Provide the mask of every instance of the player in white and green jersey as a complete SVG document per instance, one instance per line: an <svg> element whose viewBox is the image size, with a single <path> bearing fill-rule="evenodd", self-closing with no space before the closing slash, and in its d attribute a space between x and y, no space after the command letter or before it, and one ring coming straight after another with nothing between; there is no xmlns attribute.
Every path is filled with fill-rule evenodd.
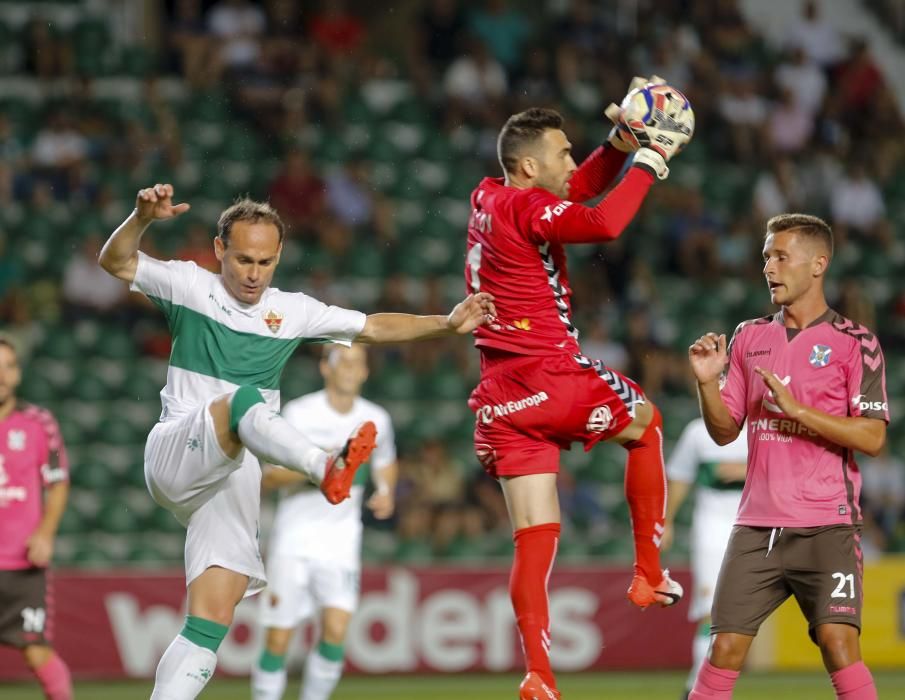
<svg viewBox="0 0 905 700"><path fill-rule="evenodd" d="M294 630L303 620L318 616L318 636L307 655L301 700L328 700L342 676L345 638L351 616L358 605L363 502L367 477L365 468L358 471L350 499L337 506L330 506L316 491L306 488L299 473L278 467L265 467L264 487L283 487L267 551L268 587L259 598L260 620L266 631L265 648L251 674L253 700L281 700L286 686L285 658ZM347 348L336 345L326 346L320 366L325 388L289 402L283 408L283 417L314 443L328 451L342 445L351 428L370 419L377 425L377 444L369 463L375 491L366 504L379 520L393 515L397 466L392 424L387 410L359 396L368 374L366 348L357 344Z"/></svg>
<svg viewBox="0 0 905 700"><path fill-rule="evenodd" d="M233 619L234 608L244 596L261 589L266 581L257 543L261 477L260 460L296 470L316 482L332 504L347 498L355 470L374 448L374 425L366 422L355 431L338 454L327 455L279 415L279 375L299 343L389 343L468 333L494 316L492 297L485 294L471 295L446 317L402 314L364 314L324 304L301 293L288 293L269 287L282 250L284 224L271 206L243 198L225 210L219 218L214 248L222 273L212 274L190 262L157 260L138 251L141 238L150 223L184 214L189 204L172 204L173 186L159 183L138 193L135 210L113 233L98 256L102 268L148 296L165 313L173 339L167 383L161 393L164 412L149 436L145 452L145 477L153 497L187 527L185 554L188 603L187 623L159 661L152 700L190 700L197 697L213 673L217 650Z"/></svg>
<svg viewBox="0 0 905 700"><path fill-rule="evenodd" d="M686 693L691 689L700 667L706 657L710 641L710 614L716 583L723 557L737 513L745 480L748 450L744 430L735 441L724 446L717 445L710 436L702 419L698 418L690 422L683 431L666 465L668 484L665 530L661 548L667 550L672 543L675 517L692 488L696 489L692 520L690 548L693 590L688 618L698 624L693 644L693 664L687 683Z"/></svg>

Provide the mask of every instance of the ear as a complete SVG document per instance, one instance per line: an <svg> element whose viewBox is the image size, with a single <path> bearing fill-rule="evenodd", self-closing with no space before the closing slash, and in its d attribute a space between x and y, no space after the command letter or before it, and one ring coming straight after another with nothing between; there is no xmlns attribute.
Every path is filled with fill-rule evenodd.
<svg viewBox="0 0 905 700"><path fill-rule="evenodd" d="M525 175L530 178L533 178L537 177L539 168L538 167L539 164L535 158L530 156L526 156L519 160L519 166Z"/></svg>
<svg viewBox="0 0 905 700"><path fill-rule="evenodd" d="M218 261L222 262L224 258L226 247L223 240L219 235L214 238L214 246L215 254L218 260Z"/></svg>
<svg viewBox="0 0 905 700"><path fill-rule="evenodd" d="M829 260L828 256L824 254L825 255L819 255L814 259L812 268L814 277L822 277L826 272L829 265Z"/></svg>

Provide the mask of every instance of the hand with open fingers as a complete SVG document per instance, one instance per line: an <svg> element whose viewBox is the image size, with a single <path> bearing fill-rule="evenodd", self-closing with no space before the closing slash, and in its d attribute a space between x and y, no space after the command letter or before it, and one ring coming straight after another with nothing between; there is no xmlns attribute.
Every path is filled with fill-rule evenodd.
<svg viewBox="0 0 905 700"><path fill-rule="evenodd" d="M449 328L460 334L470 333L479 326L488 324L494 321L496 314L493 296L485 292L480 292L468 296L454 308L447 318L447 323Z"/></svg>
<svg viewBox="0 0 905 700"><path fill-rule="evenodd" d="M718 380L724 369L727 359L727 340L725 334L718 335L712 331L698 338L689 348L689 360L694 374L698 382L702 384Z"/></svg>
<svg viewBox="0 0 905 700"><path fill-rule="evenodd" d="M772 371L759 367L755 367L755 372L762 377L765 385L770 391L774 402L786 416L794 416L801 408L800 404L796 401L787 385L782 382Z"/></svg>
<svg viewBox="0 0 905 700"><path fill-rule="evenodd" d="M173 204L174 189L172 185L157 183L152 187L140 189L136 198L136 214L139 220L146 223L150 223L155 220L169 219L180 215L191 209L188 203Z"/></svg>

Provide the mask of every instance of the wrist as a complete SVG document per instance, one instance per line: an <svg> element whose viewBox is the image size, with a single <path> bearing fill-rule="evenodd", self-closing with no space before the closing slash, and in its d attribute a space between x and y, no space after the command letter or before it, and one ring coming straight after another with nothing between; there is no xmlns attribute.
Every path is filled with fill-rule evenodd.
<svg viewBox="0 0 905 700"><path fill-rule="evenodd" d="M147 228L153 222L153 218L145 218L141 217L138 211L137 207L131 212L131 218L137 222L143 229Z"/></svg>
<svg viewBox="0 0 905 700"><path fill-rule="evenodd" d="M637 150L634 155L633 166L639 167L649 172L657 178L664 181L669 176L669 169L666 164L666 159L658 152L650 148L642 147Z"/></svg>

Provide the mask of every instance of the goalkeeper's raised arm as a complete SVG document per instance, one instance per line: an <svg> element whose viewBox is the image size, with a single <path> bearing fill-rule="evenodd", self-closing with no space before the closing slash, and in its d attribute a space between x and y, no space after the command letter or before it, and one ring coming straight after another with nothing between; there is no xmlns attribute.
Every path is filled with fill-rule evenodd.
<svg viewBox="0 0 905 700"><path fill-rule="evenodd" d="M116 277L130 283L134 280L138 263L138 253L141 237L149 225L156 220L173 218L189 210L190 205L186 203L174 204L172 200L174 192L172 185L158 183L153 187L145 188L139 191L136 198L136 207L123 223L114 231L100 252L99 263L104 270Z"/></svg>

